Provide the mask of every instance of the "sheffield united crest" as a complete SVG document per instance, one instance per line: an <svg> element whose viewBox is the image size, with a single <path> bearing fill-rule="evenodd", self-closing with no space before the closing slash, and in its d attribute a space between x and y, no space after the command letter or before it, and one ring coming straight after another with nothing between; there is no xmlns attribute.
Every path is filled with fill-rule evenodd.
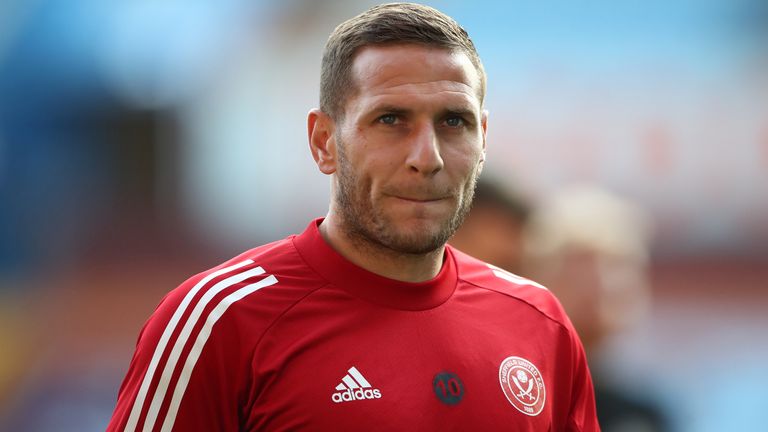
<svg viewBox="0 0 768 432"><path fill-rule="evenodd" d="M501 387L506 397L513 406L521 412L530 416L535 416L541 413L545 404L546 396L546 391L544 381L538 369L529 361L520 357L511 356L503 360L499 369L499 378Z"/></svg>

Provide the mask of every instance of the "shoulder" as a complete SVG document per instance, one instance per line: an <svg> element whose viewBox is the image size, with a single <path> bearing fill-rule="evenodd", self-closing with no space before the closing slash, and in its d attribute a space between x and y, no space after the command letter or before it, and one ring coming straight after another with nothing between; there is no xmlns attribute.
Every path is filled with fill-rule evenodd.
<svg viewBox="0 0 768 432"><path fill-rule="evenodd" d="M178 332L180 327L188 326L192 329L211 327L236 329L245 325L251 330L250 334L256 335L267 328L277 318L312 292L326 284L303 261L293 245L292 236L244 252L212 268L192 276L165 296L150 319L145 330L156 333L164 331Z"/></svg>
<svg viewBox="0 0 768 432"><path fill-rule="evenodd" d="M496 293L501 296L528 306L535 309L543 316L558 323L571 331L572 326L559 301L546 287L534 281L507 271L472 257L454 248L450 248L456 263L459 279L464 282L473 286Z"/></svg>
<svg viewBox="0 0 768 432"><path fill-rule="evenodd" d="M182 429L221 429L223 423L231 424L238 414L232 410L237 407L238 398L249 386L249 373L253 350L263 335L282 314L323 284L301 261L289 237L245 252L212 268L191 277L167 294L142 329L128 375L121 389L116 424L136 424L145 405L149 405L148 424L160 419L163 412L159 407L170 402L165 422L176 420ZM199 407L205 407L204 413L219 409L217 417L201 417ZM202 425L199 421L222 422ZM215 403L211 404L211 395L215 395Z"/></svg>
<svg viewBox="0 0 768 432"><path fill-rule="evenodd" d="M260 280L270 280L272 285L289 286L294 288L311 287L323 282L322 279L305 263L297 251L293 243L294 235L284 239L263 245L244 252L212 268L192 276L175 290L177 295L186 294L195 290L196 285L209 291L216 285L219 289L225 286L236 286L241 288L246 285L252 284Z"/></svg>

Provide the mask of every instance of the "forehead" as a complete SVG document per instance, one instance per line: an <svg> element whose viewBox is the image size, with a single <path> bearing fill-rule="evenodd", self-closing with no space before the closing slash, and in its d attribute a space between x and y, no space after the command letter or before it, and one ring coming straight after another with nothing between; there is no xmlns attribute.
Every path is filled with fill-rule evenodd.
<svg viewBox="0 0 768 432"><path fill-rule="evenodd" d="M352 76L355 87L357 97L421 95L441 94L470 100L468 102L480 107L481 82L479 74L467 55L459 50L455 50L411 44L399 45L377 45L364 47L356 54L352 67Z"/></svg>

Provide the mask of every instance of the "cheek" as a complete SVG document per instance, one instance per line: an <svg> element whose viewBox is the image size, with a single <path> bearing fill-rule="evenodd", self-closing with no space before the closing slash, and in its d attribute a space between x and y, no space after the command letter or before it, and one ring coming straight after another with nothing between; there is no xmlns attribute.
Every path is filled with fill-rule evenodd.
<svg viewBox="0 0 768 432"><path fill-rule="evenodd" d="M362 161L358 160L356 165L352 162L348 168L349 174L347 180L350 190L353 190L355 195L360 202L364 202L371 203L376 201L376 196L379 195L379 191L384 183L380 177L381 167L373 161L369 160Z"/></svg>
<svg viewBox="0 0 768 432"><path fill-rule="evenodd" d="M391 182L402 168L404 162L400 161L394 151L390 148L383 151L379 151L372 149L366 153L364 157L359 159L358 171L361 179L374 188L380 187L384 184Z"/></svg>
<svg viewBox="0 0 768 432"><path fill-rule="evenodd" d="M481 157L481 150L473 148L469 149L465 148L461 149L454 149L445 151L443 157L445 166L458 176L468 176L476 170L480 163Z"/></svg>

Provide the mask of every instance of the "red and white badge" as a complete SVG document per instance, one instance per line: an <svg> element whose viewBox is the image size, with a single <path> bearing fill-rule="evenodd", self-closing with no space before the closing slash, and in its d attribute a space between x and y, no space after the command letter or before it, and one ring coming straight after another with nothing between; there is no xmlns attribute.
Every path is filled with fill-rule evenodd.
<svg viewBox="0 0 768 432"><path fill-rule="evenodd" d="M523 358L514 356L510 356L503 360L499 369L499 378L501 387L506 397L511 404L522 413L531 416L535 416L541 413L545 404L546 394L544 380L536 366L529 361Z"/></svg>

